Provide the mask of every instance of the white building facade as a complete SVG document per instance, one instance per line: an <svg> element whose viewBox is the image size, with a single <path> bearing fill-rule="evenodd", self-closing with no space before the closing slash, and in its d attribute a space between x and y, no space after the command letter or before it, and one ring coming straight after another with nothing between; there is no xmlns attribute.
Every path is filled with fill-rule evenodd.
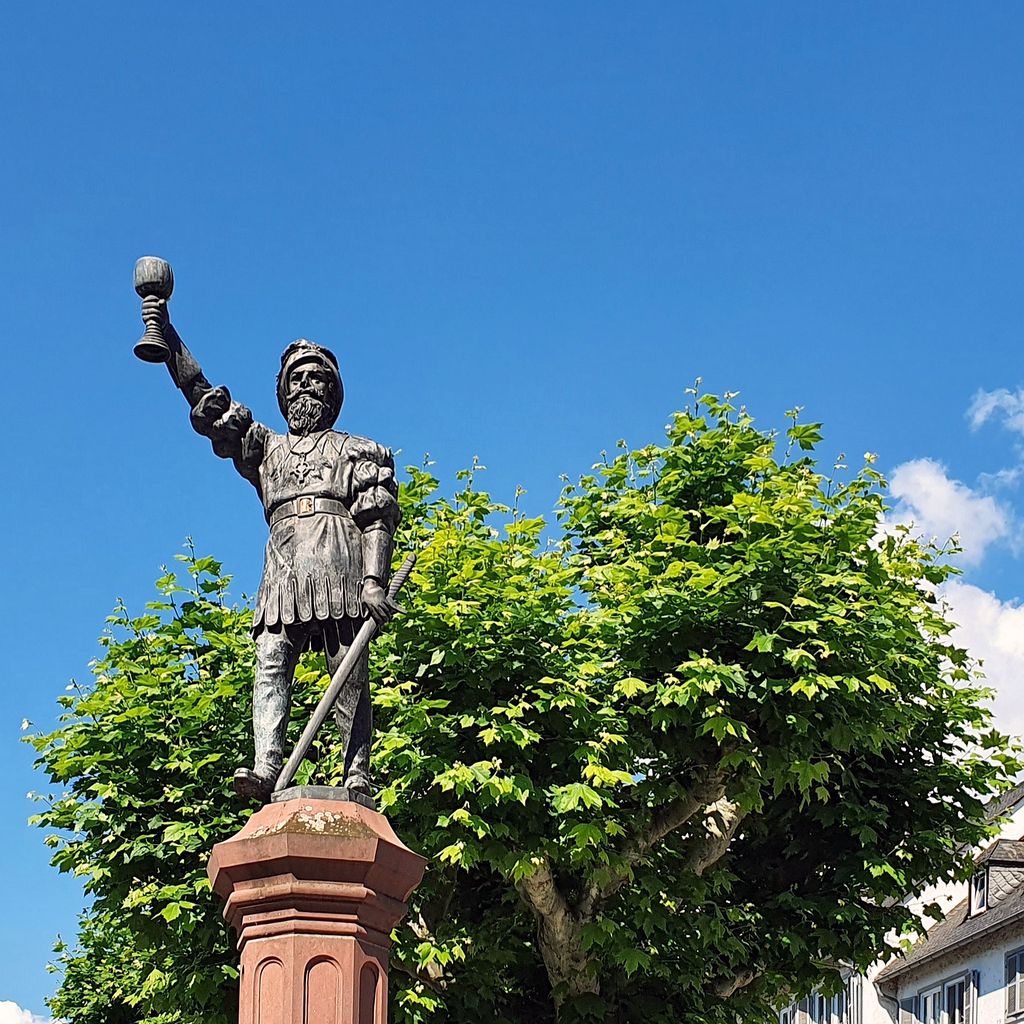
<svg viewBox="0 0 1024 1024"><path fill-rule="evenodd" d="M976 871L970 882L934 887L907 902L915 911L936 902L947 915L910 949L885 964L877 964L864 976L850 976L843 994L829 997L815 995L779 1012L779 1024L1024 1024L1024 840L1024 783L990 807L991 818L1006 816L1001 837L976 857Z"/></svg>

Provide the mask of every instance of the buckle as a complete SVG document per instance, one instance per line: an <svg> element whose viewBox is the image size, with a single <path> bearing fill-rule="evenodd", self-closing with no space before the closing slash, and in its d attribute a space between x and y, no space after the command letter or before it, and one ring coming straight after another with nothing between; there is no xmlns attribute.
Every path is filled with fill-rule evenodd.
<svg viewBox="0 0 1024 1024"><path fill-rule="evenodd" d="M313 514L315 510L315 498L311 496L302 496L296 499L296 515L302 517L309 516Z"/></svg>

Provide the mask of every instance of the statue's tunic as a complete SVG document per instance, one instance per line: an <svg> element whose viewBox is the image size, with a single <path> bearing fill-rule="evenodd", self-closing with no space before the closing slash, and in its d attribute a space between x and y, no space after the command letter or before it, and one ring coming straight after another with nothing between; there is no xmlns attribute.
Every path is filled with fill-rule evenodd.
<svg viewBox="0 0 1024 1024"><path fill-rule="evenodd" d="M360 596L365 577L372 576L385 583L389 568L392 537L400 518L392 452L369 439L327 429L310 435L280 434L253 420L247 410L235 402L213 442L216 453L232 459L239 472L255 486L262 500L270 530L254 614L253 633L293 624L360 619L366 615Z"/></svg>
<svg viewBox="0 0 1024 1024"><path fill-rule="evenodd" d="M391 453L373 441L329 430L309 436L281 435L266 431L259 469L260 490L270 529L254 616L254 631L295 622L364 617L360 594L366 571L363 552L364 535L385 529L389 537L397 519L397 490Z"/></svg>

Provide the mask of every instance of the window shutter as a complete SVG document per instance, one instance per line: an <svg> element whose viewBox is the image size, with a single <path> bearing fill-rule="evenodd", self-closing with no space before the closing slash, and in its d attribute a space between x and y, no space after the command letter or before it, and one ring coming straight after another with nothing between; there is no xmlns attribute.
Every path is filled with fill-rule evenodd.
<svg viewBox="0 0 1024 1024"><path fill-rule="evenodd" d="M964 990L964 1024L975 1024L976 1009L978 994L978 971L972 970L965 975Z"/></svg>
<svg viewBox="0 0 1024 1024"><path fill-rule="evenodd" d="M916 998L912 996L899 1001L899 1024L915 1024L916 1014Z"/></svg>
<svg viewBox="0 0 1024 1024"><path fill-rule="evenodd" d="M1017 1012L1017 969L1018 957L1016 954L1007 958L1005 964L1006 1016L1011 1017Z"/></svg>

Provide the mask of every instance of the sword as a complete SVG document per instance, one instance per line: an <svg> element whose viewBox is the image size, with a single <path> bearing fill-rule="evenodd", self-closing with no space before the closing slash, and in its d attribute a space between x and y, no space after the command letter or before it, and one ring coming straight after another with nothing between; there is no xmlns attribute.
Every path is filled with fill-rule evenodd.
<svg viewBox="0 0 1024 1024"><path fill-rule="evenodd" d="M277 793L288 787L306 756L320 728L330 713L344 685L360 657L377 631L377 623L369 617L362 625L341 663L333 675L329 686L321 699L288 760L278 776L273 792ZM410 553L392 579L387 592L389 599L394 599L406 581L416 562L416 553Z"/></svg>

